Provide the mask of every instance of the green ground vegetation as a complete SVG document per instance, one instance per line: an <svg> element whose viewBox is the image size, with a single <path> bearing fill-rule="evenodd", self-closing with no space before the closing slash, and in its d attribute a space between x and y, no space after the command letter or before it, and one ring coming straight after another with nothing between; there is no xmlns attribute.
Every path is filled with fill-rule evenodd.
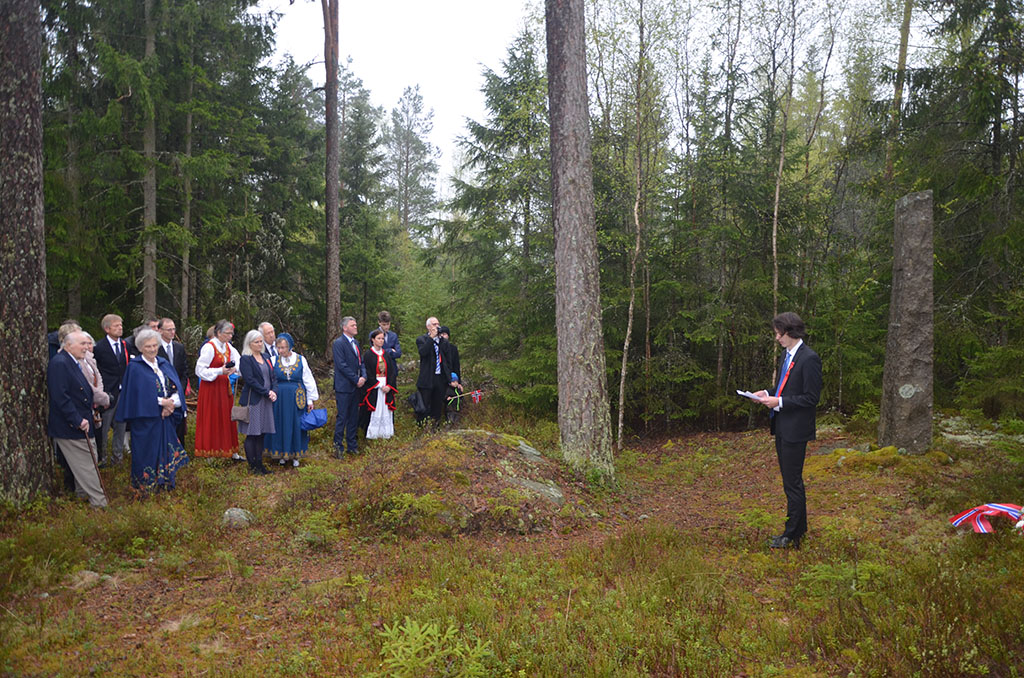
<svg viewBox="0 0 1024 678"><path fill-rule="evenodd" d="M74 500L58 499L3 513L0 528L0 673L13 676L154 675L285 676L911 676L1020 675L1024 670L1024 587L1019 584L1024 540L1007 522L996 522L997 533L983 537L950 527L948 516L988 500L1020 503L1024 477L1024 448L1008 436L973 446L939 437L929 454L910 458L893 449L869 450L865 440L834 426L823 431L806 464L812 530L800 551L769 552L763 542L780 528L784 503L770 440L764 432L697 434L640 443L619 455L617 486L594 489L561 468L550 423L526 419L485 404L466 409L460 428L494 432L421 434L401 409L394 440L368 443L361 458L339 461L329 455L329 431L318 431L304 466L255 479L231 462L196 460L180 472L176 492L134 501L124 468L103 470L112 506L99 513ZM506 479L519 473L560 486L566 499L559 507ZM226 508L243 507L256 516L253 525L238 530L220 526ZM523 438L540 450L543 458L527 469L514 451Z"/></svg>

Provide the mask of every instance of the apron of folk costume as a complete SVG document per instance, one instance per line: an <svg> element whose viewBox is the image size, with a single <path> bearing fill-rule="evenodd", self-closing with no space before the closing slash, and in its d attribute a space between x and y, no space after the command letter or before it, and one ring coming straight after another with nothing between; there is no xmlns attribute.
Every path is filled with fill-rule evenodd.
<svg viewBox="0 0 1024 678"><path fill-rule="evenodd" d="M391 438L394 432L393 423L393 414L386 401L386 395L382 387L387 383L387 364L382 354L372 351L377 357L376 377L378 385L376 389L376 401L375 408L372 412L366 434L367 439Z"/></svg>

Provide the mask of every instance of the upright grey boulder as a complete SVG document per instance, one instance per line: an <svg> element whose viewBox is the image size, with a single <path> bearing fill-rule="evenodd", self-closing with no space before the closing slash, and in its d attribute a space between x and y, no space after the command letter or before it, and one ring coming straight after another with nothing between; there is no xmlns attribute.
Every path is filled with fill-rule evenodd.
<svg viewBox="0 0 1024 678"><path fill-rule="evenodd" d="M883 379L883 388L878 437L879 445L905 448L912 455L928 450L932 438L934 326L933 313L933 196L930 190L906 195L896 202L892 291Z"/></svg>

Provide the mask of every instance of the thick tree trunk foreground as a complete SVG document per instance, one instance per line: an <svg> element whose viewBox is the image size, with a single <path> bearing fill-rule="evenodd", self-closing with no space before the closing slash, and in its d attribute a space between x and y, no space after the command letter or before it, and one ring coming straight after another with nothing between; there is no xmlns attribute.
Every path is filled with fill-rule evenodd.
<svg viewBox="0 0 1024 678"><path fill-rule="evenodd" d="M608 479L614 476L609 405L607 389L599 291L599 280L586 75L584 20L584 0L547 0L546 9L556 280L556 325L558 341L558 418L563 456L576 469L592 469Z"/></svg>
<svg viewBox="0 0 1024 678"><path fill-rule="evenodd" d="M0 363L0 501L22 503L50 489L52 462L46 431L47 394L45 383L47 358L46 335L46 304L45 249L43 207L41 53L42 43L39 2L31 0L0 0L0 177L0 277L7 291L0 296L0 341L8 349Z"/></svg>

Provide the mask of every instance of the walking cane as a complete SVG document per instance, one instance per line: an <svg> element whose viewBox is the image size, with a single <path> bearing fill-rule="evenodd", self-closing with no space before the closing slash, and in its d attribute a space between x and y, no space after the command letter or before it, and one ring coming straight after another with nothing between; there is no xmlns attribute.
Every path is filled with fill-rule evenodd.
<svg viewBox="0 0 1024 678"><path fill-rule="evenodd" d="M86 430L86 440L89 448L90 454L97 476L99 482L104 495L106 494L99 468L96 460L97 456L92 440L89 436Z"/></svg>

